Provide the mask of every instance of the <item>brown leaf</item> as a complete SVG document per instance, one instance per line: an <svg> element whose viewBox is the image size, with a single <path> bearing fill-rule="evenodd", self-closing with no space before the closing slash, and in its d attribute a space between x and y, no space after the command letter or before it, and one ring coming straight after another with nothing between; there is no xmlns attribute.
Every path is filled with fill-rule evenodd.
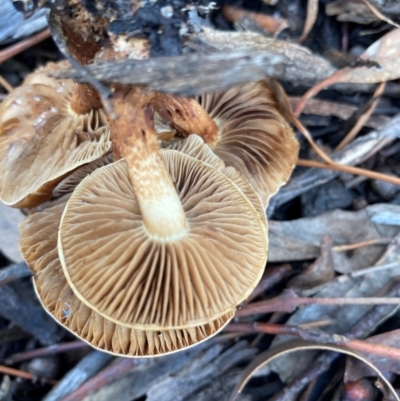
<svg viewBox="0 0 400 401"><path fill-rule="evenodd" d="M400 78L400 27L391 31L372 44L366 51L361 54L360 59L366 60L377 63L377 65L367 65L354 68L344 68L337 71L330 76L320 82L306 92L299 102L294 113L297 117L302 112L308 100L315 96L321 91L332 85L340 83L351 83L366 84L379 83Z"/></svg>
<svg viewBox="0 0 400 401"><path fill-rule="evenodd" d="M225 18L229 21L233 23L241 23L244 19L248 19L265 31L275 36L277 35L289 26L287 20L269 15L260 13L253 12L230 6L224 6L222 9L222 13Z"/></svg>
<svg viewBox="0 0 400 401"><path fill-rule="evenodd" d="M315 217L308 217L295 220L280 222L273 220L269 222L270 242L268 262L280 262L318 258L319 254L319 247L321 239L324 235L331 235L334 245L345 245L378 238L382 238L397 233L398 228L387 226L381 226L372 222L368 216L369 207L364 210L353 212L339 210L331 211ZM373 265L385 250L384 246L376 246L355 250L349 253L343 252L334 252L333 257L335 270L342 273L349 273Z"/></svg>
<svg viewBox="0 0 400 401"><path fill-rule="evenodd" d="M328 16L336 16L338 21L343 21L354 22L360 24L369 24L372 22L376 22L378 19L369 8L362 0L339 0L327 3L326 5L325 10Z"/></svg>
<svg viewBox="0 0 400 401"><path fill-rule="evenodd" d="M363 377L370 376L376 376L376 373L358 361L353 359L347 359L346 364L345 376L344 378L345 382L355 381ZM383 372L392 372L400 375L400 361L396 359L383 358L372 354L361 353L379 369ZM400 329L391 331L371 337L365 341L375 344L377 344L400 348Z"/></svg>
<svg viewBox="0 0 400 401"><path fill-rule="evenodd" d="M392 20L381 13L379 9L369 2L369 0L363 0L364 2L375 16L379 19L385 22L398 28L400 28L400 25L399 25Z"/></svg>
<svg viewBox="0 0 400 401"><path fill-rule="evenodd" d="M384 384L393 400L400 401L399 397L389 381L385 377L383 373L377 367L361 354L340 346L328 345L318 345L299 340L293 340L280 345L266 351L257 356L244 371L239 382L236 386L230 398L230 401L234 401L239 393L241 393L253 374L258 370L283 355L286 355L300 351L317 350L325 350L339 352L353 357L362 362L372 369Z"/></svg>
<svg viewBox="0 0 400 401"><path fill-rule="evenodd" d="M302 296L309 296L314 294L319 290L321 286L327 283L335 276L332 249L332 238L328 235L326 235L321 238L321 253L317 260L313 263L299 275L295 277L289 282L289 286Z"/></svg>
<svg viewBox="0 0 400 401"><path fill-rule="evenodd" d="M390 80L398 79L400 76L400 27L391 31L372 44L360 57L362 59L374 61L378 63L381 67L361 67L348 71L341 77L340 82L369 83L377 83Z"/></svg>
<svg viewBox="0 0 400 401"><path fill-rule="evenodd" d="M307 7L307 14L302 34L298 40L298 42L302 43L307 37L314 25L318 15L318 7L319 1L317 0L308 0Z"/></svg>
<svg viewBox="0 0 400 401"><path fill-rule="evenodd" d="M358 107L353 105L331 101L319 99L310 99L307 103L305 107L302 112L304 114L311 114L319 116L325 116L329 117L333 116L339 118L343 120L347 120L352 117L353 114L357 112ZM389 117L382 115L372 115L369 119L365 124L368 128L379 129L389 121ZM292 109L295 109L300 99L299 97L290 97L289 99Z"/></svg>
<svg viewBox="0 0 400 401"><path fill-rule="evenodd" d="M362 276L354 277L347 275L339 277L333 280L318 292L318 297L326 298L333 297L369 297L374 295L394 278L399 276L400 272L397 264L392 264L393 267L382 270L372 270ZM331 333L344 334L348 335L349 331L354 325L364 314L368 312L369 308L362 306L340 306L340 307L317 305L310 305L300 309L293 314L286 323L290 325L301 325L324 319L332 319L332 324L323 328L326 332ZM311 355L302 353L299 355L293 356L286 356L280 359L279 363L272 362L271 368L285 381L292 377L296 377L310 361ZM388 247L386 251L376 264L377 267L387 264L398 262L400 261L400 235L398 235ZM281 336L277 336L273 341L272 345L277 345L287 340L287 337ZM349 222L349 227L355 228L358 224L354 222ZM392 313L397 310L397 305L389 309ZM308 224L308 232L313 231ZM303 236L307 236L307 231L304 231ZM335 234L331 233L332 237L335 238ZM372 326L369 332L375 329Z"/></svg>

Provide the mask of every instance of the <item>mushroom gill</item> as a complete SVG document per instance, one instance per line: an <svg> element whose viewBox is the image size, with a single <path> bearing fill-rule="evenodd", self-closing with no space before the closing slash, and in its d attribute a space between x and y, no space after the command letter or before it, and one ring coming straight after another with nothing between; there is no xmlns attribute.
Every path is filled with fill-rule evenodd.
<svg viewBox="0 0 400 401"><path fill-rule="evenodd" d="M78 298L90 308L114 323L141 330L170 330L185 329L206 324L228 314L253 291L264 270L267 254L267 242L265 225L256 209L233 181L209 164L174 150L159 151L149 105L152 97L133 91L115 97L114 106L120 118L111 126L120 142L123 159L97 170L82 181L71 196L64 211L60 225L58 245L60 260L69 285Z"/></svg>
<svg viewBox="0 0 400 401"><path fill-rule="evenodd" d="M201 136L217 156L221 158L227 166L231 166L245 176L260 196L264 206L268 204L268 199L288 180L297 159L298 149L298 143L292 130L282 114L280 101L281 93L276 94L276 82L272 85L267 81L259 81L234 87L224 92L205 94L196 98L197 104L195 105L194 99L176 98L169 95L163 95L161 100L155 103L157 112L174 128L184 136L195 133Z"/></svg>
<svg viewBox="0 0 400 401"><path fill-rule="evenodd" d="M249 183L244 176L232 167L226 167L224 162L213 152L200 136L193 134L185 138L176 138L172 141L167 141L162 144L165 149L176 150L212 166L221 172L234 183L236 184L237 189L243 193L255 208L257 211L261 220L265 224L265 228L267 231L267 227L266 215L260 198Z"/></svg>
<svg viewBox="0 0 400 401"><path fill-rule="evenodd" d="M52 63L27 77L23 85L12 92L0 106L0 198L5 204L15 207L34 207L50 199L52 190L59 181L78 167L102 157L112 148L106 114L95 99L91 104L92 108L82 113L75 111L74 96L82 93L81 87L70 80L57 80L50 77L49 72L61 67L57 64ZM86 97L80 96L81 101Z"/></svg>
<svg viewBox="0 0 400 401"><path fill-rule="evenodd" d="M45 309L54 318L62 325L74 334L94 347L107 352L121 356L144 357L159 356L178 351L197 344L216 334L233 316L233 311L204 325L182 330L148 331L132 329L113 322L105 318L91 309L79 300L69 286L63 272L57 252L57 233L63 211L70 195L66 195L62 199L42 205L44 210L30 214L21 225L21 236L20 245L22 253L33 274L33 282L38 297Z"/></svg>

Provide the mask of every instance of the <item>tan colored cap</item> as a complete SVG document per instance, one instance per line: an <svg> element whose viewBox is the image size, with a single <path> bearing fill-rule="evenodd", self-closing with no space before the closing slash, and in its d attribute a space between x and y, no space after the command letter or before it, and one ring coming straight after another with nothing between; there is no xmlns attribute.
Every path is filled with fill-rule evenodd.
<svg viewBox="0 0 400 401"><path fill-rule="evenodd" d="M57 81L46 74L53 69L48 67L33 74L25 80L25 84L13 91L0 106L0 198L7 205L17 207L34 207L51 198L52 190L59 181L77 168L101 157L111 149L110 133L105 112L101 109L94 109L85 114L77 114L70 108L75 84L70 80Z"/></svg>
<svg viewBox="0 0 400 401"><path fill-rule="evenodd" d="M274 93L265 82L260 81L232 88L223 93L206 94L197 98L199 103L206 111L218 126L218 138L214 143L210 141L209 145L216 155L220 157L228 166L232 166L246 177L260 196L265 207L269 198L287 181L296 163L299 145L291 128L280 112Z"/></svg>
<svg viewBox="0 0 400 401"><path fill-rule="evenodd" d="M249 295L257 284L265 267L267 252L267 241L265 225L255 208L231 180L222 173L209 165L177 151L165 150L161 153L173 181L187 220L188 230L180 237L160 238L152 235L145 229L140 209L135 197L124 159L100 169L82 181L72 195L65 209L60 227L58 245L61 262L70 287L82 302L106 318L116 323L136 329L153 330L184 329L206 324L226 315ZM151 181L147 191L151 191Z"/></svg>
<svg viewBox="0 0 400 401"><path fill-rule="evenodd" d="M95 312L77 298L69 286L63 273L57 250L57 233L62 213L69 197L68 195L59 200L46 204L44 210L30 215L21 225L21 250L34 276L33 281L38 297L44 307L57 321L74 334L91 345L101 350L121 356L142 357L155 357L178 351L195 345L211 337L221 330L233 317L234 311L204 325L182 330L150 331L136 330L114 323Z"/></svg>

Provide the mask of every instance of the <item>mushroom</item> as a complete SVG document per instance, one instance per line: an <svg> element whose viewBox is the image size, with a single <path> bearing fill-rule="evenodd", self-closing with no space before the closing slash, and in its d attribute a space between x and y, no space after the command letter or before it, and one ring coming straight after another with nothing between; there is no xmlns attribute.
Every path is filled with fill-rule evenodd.
<svg viewBox="0 0 400 401"><path fill-rule="evenodd" d="M236 184L238 190L244 194L256 209L265 226L267 225L265 211L260 198L249 183L244 177L244 176L232 167L226 167L224 162L217 156L213 152L200 136L193 134L185 138L177 138L173 141L165 142L161 145L166 149L177 150L196 159L204 162L219 170L227 177Z"/></svg>
<svg viewBox="0 0 400 401"><path fill-rule="evenodd" d="M65 178L53 189L52 194L52 199L58 199L64 196L64 195L72 193L76 187L85 177L89 175L97 169L105 166L114 162L114 156L112 152L102 157L77 169Z"/></svg>
<svg viewBox="0 0 400 401"><path fill-rule="evenodd" d="M71 196L64 210L59 229L58 252L65 276L71 289L82 302L108 320L133 329L144 330L181 330L200 326L232 313L235 307L248 297L260 279L265 266L267 254L267 236L265 225L256 209L235 183L211 165L174 150L159 151L150 105L153 96L136 89L125 92L117 90L113 105L119 117L111 127L119 143L123 159L97 170L81 182Z"/></svg>
<svg viewBox="0 0 400 401"><path fill-rule="evenodd" d="M60 199L43 205L43 210L29 215L21 225L21 236L20 245L22 253L33 274L33 282L39 300L52 317L71 332L92 346L107 352L122 356L144 357L159 356L169 353L178 351L197 344L216 334L233 318L233 311L204 325L182 330L148 331L132 329L112 322L91 309L77 298L69 286L63 272L57 252L57 233L63 211L70 195L67 195Z"/></svg>
<svg viewBox="0 0 400 401"><path fill-rule="evenodd" d="M102 109L99 98L91 96L92 92L85 86L75 84L70 80L57 80L50 77L48 73L62 66L53 63L27 77L24 84L9 95L0 106L0 198L5 204L15 207L34 207L50 199L52 190L59 181L80 166L100 158L110 150L112 146L106 114Z"/></svg>
<svg viewBox="0 0 400 401"><path fill-rule="evenodd" d="M222 159L227 166L231 166L244 175L249 181L261 198L264 206L268 204L268 199L288 180L297 159L298 143L291 128L285 119L281 104L281 93L276 93L277 84L272 81L260 81L242 85L220 93L205 94L194 99L176 98L169 95L160 95L155 103L156 109L158 113L184 136L194 133L200 135L218 157Z"/></svg>

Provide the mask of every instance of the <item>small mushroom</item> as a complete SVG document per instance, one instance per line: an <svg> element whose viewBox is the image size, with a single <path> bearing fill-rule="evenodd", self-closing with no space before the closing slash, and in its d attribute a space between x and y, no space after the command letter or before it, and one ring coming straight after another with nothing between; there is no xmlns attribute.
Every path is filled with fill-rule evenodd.
<svg viewBox="0 0 400 401"><path fill-rule="evenodd" d="M61 67L54 63L28 76L22 86L14 90L3 102L0 107L0 198L5 204L15 207L34 207L50 199L52 190L59 181L80 166L100 158L110 150L112 146L106 114L100 107L99 100L92 97L85 87L74 83L70 80L56 80L48 76L49 72Z"/></svg>
<svg viewBox="0 0 400 401"><path fill-rule="evenodd" d="M203 139L195 134L193 134L186 138L176 138L174 141L164 142L163 147L167 149L177 150L196 159L208 164L220 171L236 185L238 190L242 192L245 195L255 208L259 214L261 220L267 225L265 211L260 198L249 183L244 177L244 176L232 167L226 167L224 162L210 149L208 145L204 143Z"/></svg>
<svg viewBox="0 0 400 401"><path fill-rule="evenodd" d="M218 157L222 159L227 166L232 166L247 178L261 198L265 207L270 197L288 180L297 159L298 149L298 143L293 132L285 118L281 105L281 92L276 93L277 84L272 81L260 81L253 83L248 83L220 93L205 94L194 99L176 98L169 95L162 95L162 101L155 102L157 112L174 128L184 136L194 133L200 135Z"/></svg>
<svg viewBox="0 0 400 401"><path fill-rule="evenodd" d="M146 331L133 329L114 323L92 310L78 299L69 286L63 272L57 252L57 233L63 211L70 195L66 195L59 200L45 204L42 211L34 213L27 217L21 225L21 236L20 245L22 253L33 274L33 282L38 297L45 309L63 326L89 344L101 350L118 355L137 357L144 357L159 356L178 351L197 344L218 333L233 316L233 311L204 325L182 330Z"/></svg>
<svg viewBox="0 0 400 401"><path fill-rule="evenodd" d="M78 298L91 309L114 323L140 330L180 330L204 325L230 313L241 302L248 297L260 279L265 266L267 254L267 239L265 225L256 209L235 183L210 165L175 150L159 151L150 108L151 96L132 89L127 93L116 93L114 107L119 117L112 126L119 143L124 159L99 169L83 180L75 190L67 204L60 223L58 246L61 263L69 285Z"/></svg>
<svg viewBox="0 0 400 401"><path fill-rule="evenodd" d="M114 162L114 156L112 152L90 163L84 165L80 167L73 172L61 181L53 190L52 195L52 199L58 199L64 196L64 195L72 193L76 187L84 178L92 173L97 169L105 166Z"/></svg>

